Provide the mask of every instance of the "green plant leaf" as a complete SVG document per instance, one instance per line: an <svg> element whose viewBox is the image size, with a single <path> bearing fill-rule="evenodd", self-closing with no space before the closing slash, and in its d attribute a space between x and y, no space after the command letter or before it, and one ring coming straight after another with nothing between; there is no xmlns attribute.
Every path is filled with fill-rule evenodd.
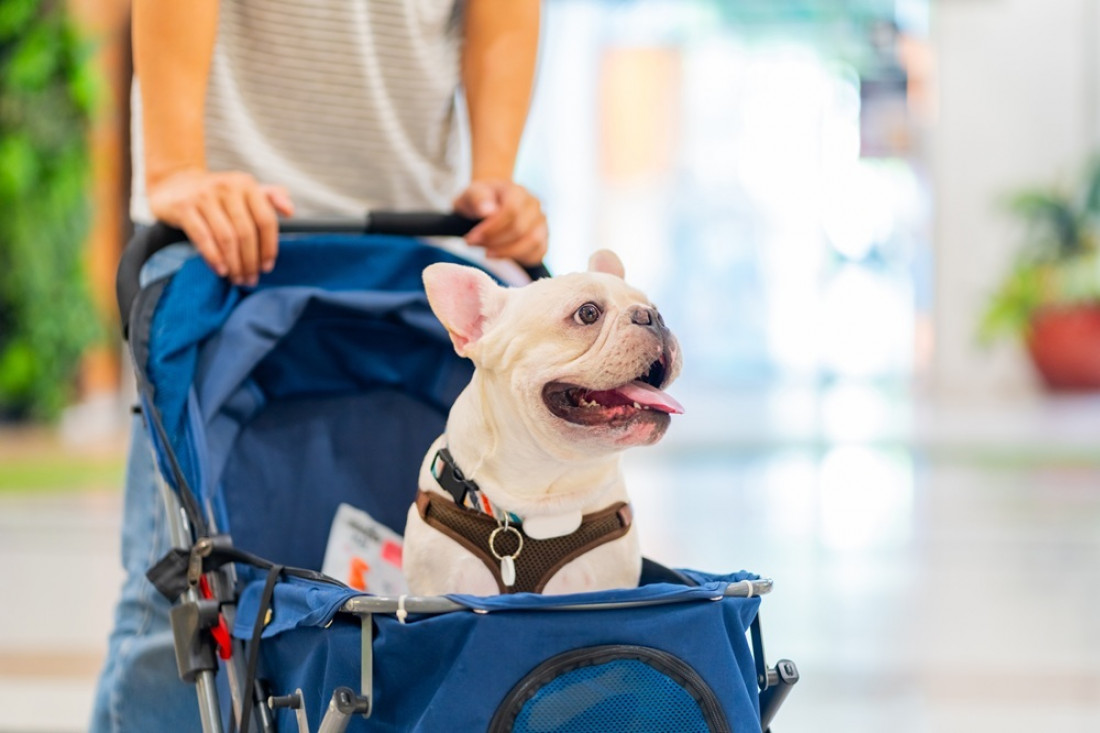
<svg viewBox="0 0 1100 733"><path fill-rule="evenodd" d="M4 0L0 5L0 41L7 41L18 36L26 28L38 7L38 0Z"/></svg>
<svg viewBox="0 0 1100 733"><path fill-rule="evenodd" d="M7 207L29 192L37 178L39 158L28 136L19 131L0 137L0 205Z"/></svg>
<svg viewBox="0 0 1100 733"><path fill-rule="evenodd" d="M1086 171L1083 191L1082 214L1094 224L1100 217L1100 156L1094 156L1090 162Z"/></svg>
<svg viewBox="0 0 1100 733"><path fill-rule="evenodd" d="M55 75L59 60L58 56L55 36L48 27L37 26L20 40L8 62L6 86L12 90L25 91L37 91L43 89Z"/></svg>
<svg viewBox="0 0 1100 733"><path fill-rule="evenodd" d="M978 334L981 342L987 344L1004 337L1019 338L1026 335L1033 312L1046 300L1047 282L1050 272L1025 261L1019 261L992 296L980 321Z"/></svg>
<svg viewBox="0 0 1100 733"><path fill-rule="evenodd" d="M1071 198L1063 193L1055 191L1032 190L1020 192L1009 200L1009 208L1029 226L1032 245L1031 254L1038 259L1055 259L1074 255L1082 249L1082 223Z"/></svg>
<svg viewBox="0 0 1100 733"><path fill-rule="evenodd" d="M27 393L33 386L36 374L35 359L33 351L28 343L21 341L17 341L8 344L0 354L0 400L7 402L17 401L19 396Z"/></svg>

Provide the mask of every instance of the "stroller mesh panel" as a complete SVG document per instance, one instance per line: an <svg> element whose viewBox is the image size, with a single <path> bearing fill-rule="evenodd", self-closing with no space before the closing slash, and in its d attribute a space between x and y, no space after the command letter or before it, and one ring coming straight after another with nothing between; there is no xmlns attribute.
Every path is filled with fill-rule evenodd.
<svg viewBox="0 0 1100 733"><path fill-rule="evenodd" d="M525 706L512 729L514 733L590 733L594 731L640 731L670 733L708 733L709 729L697 704L685 691L668 678L641 662L625 660L579 670L563 676L543 688L537 696Z"/></svg>
<svg viewBox="0 0 1100 733"><path fill-rule="evenodd" d="M513 688L490 727L491 733L587 733L594 731L664 733L725 733L730 730L713 692L692 668L671 654L647 647L611 645L571 651L544 662Z"/></svg>

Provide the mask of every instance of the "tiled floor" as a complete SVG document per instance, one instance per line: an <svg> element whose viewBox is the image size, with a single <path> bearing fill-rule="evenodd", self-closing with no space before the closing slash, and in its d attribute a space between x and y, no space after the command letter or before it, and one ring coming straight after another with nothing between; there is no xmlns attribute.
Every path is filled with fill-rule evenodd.
<svg viewBox="0 0 1100 733"><path fill-rule="evenodd" d="M890 401L869 403L858 394L835 406L824 399L711 403L684 418L661 447L631 452L626 461L646 553L666 563L710 570L751 569L776 579L775 589L762 606L768 656L795 659L803 676L775 723L776 732L917 733L1056 731L1078 733L1100 732L1100 404L1093 400L1046 401L968 411L908 405L898 419ZM82 731L117 585L118 496L110 492L0 498L0 706L0 731ZM816 416L810 427L771 430L767 427L797 425L798 415Z"/></svg>
<svg viewBox="0 0 1100 733"><path fill-rule="evenodd" d="M85 731L94 681L104 652L111 618L113 600L121 582L118 555L120 501L118 494L98 492L41 496L0 496L0 598L0 688L0 731Z"/></svg>
<svg viewBox="0 0 1100 733"><path fill-rule="evenodd" d="M647 522L649 552L678 564L709 569L735 569L743 566L774 578L777 585L762 607L769 656L795 659L803 678L777 720L776 730L805 731L1100 731L1100 477L1100 465L1005 469L916 456L906 451L843 447L820 453L785 452L725 458L689 458L662 465L637 482L638 523Z"/></svg>

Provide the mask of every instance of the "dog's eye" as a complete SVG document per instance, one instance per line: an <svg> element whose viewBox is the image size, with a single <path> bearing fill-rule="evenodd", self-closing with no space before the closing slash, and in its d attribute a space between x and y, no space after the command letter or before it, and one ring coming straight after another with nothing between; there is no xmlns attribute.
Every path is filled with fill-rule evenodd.
<svg viewBox="0 0 1100 733"><path fill-rule="evenodd" d="M596 304L588 302L581 306L574 314L574 320L583 325L590 325L598 321L602 314L600 309Z"/></svg>

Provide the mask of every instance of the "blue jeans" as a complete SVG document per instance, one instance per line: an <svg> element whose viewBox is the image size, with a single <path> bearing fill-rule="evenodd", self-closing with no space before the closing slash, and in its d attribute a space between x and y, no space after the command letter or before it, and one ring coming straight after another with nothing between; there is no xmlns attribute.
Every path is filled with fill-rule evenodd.
<svg viewBox="0 0 1100 733"><path fill-rule="evenodd" d="M145 572L171 548L165 510L159 493L149 437L141 416L134 415L123 499L121 562L126 575L115 613L115 625L110 637L107 660L99 678L90 727L91 733L149 733L155 731L201 731L195 687L178 678L169 618L170 602L159 593L145 577ZM194 251L189 248L171 247L154 256L142 271L143 284L177 268Z"/></svg>

